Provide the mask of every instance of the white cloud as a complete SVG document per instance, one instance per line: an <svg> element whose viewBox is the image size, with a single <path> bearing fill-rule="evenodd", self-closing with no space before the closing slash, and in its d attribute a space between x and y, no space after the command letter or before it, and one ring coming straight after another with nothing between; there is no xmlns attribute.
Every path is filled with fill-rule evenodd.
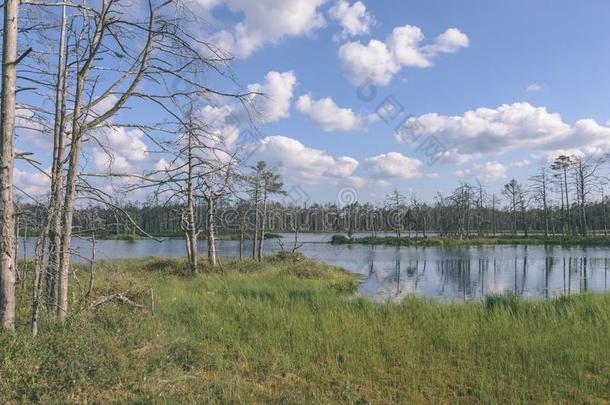
<svg viewBox="0 0 610 405"><path fill-rule="evenodd" d="M40 196L50 191L50 177L42 172L38 171L29 172L20 170L19 168L14 168L13 175L13 181L16 186L32 197ZM19 196L20 192L16 189L15 195Z"/></svg>
<svg viewBox="0 0 610 405"><path fill-rule="evenodd" d="M407 157L397 152L390 152L386 154L382 154L368 158L365 161L366 169L376 178L389 178L412 179L422 177L423 175L420 171L423 165L423 164L420 160Z"/></svg>
<svg viewBox="0 0 610 405"><path fill-rule="evenodd" d="M456 28L450 28L436 38L432 45L425 46L422 51L432 57L445 53L454 53L463 48L469 47L470 43L468 36Z"/></svg>
<svg viewBox="0 0 610 405"><path fill-rule="evenodd" d="M367 119L354 113L351 109L338 107L336 103L330 98L325 98L317 100L313 99L310 94L302 95L297 101L296 106L298 111L306 115L318 126L323 130L328 132L339 131L349 131L361 129L361 124Z"/></svg>
<svg viewBox="0 0 610 405"><path fill-rule="evenodd" d="M507 175L507 171L506 167L502 164L498 162L494 161L495 162L488 162L480 164L475 164L469 169L456 171L456 175L459 177L466 178L474 178L481 181L486 182L493 182L498 181L504 179Z"/></svg>
<svg viewBox="0 0 610 405"><path fill-rule="evenodd" d="M325 19L318 9L327 0L225 0L224 2L230 11L243 15L243 20L237 23L233 29L221 31L213 35L212 39L221 49L225 50L238 57L245 58L267 44L276 44L287 38L306 35L325 25ZM219 5L218 1L204 0L203 3L209 3L209 7Z"/></svg>
<svg viewBox="0 0 610 405"><path fill-rule="evenodd" d="M266 160L271 167L275 167L282 175L293 180L315 183L320 182L327 182L338 183L342 181L350 181L354 178L353 174L358 166L358 161L350 157L342 157L336 158L324 151L307 147L298 140L283 136L270 136L263 139L256 144L250 145L250 149L254 152L253 157L258 160Z"/></svg>
<svg viewBox="0 0 610 405"><path fill-rule="evenodd" d="M260 124L271 123L290 116L290 107L296 81L296 77L292 71L284 72L271 71L267 73L263 82L248 85L248 91L255 93L261 93L251 97L249 101L250 105L247 112L241 104L232 102L228 104L206 105L199 111L200 117L208 127L207 131L215 143L221 144L226 148L231 149L239 139L242 127L250 127L251 123ZM222 97L219 101L226 101Z"/></svg>
<svg viewBox="0 0 610 405"><path fill-rule="evenodd" d="M21 141L20 146L23 146L27 148L26 152L32 152L32 149L38 149L46 151L53 146L53 137L49 135L48 130L43 123L41 118L36 115L30 108L26 106L18 105L16 109L16 120L15 124L16 128L16 136L19 141Z"/></svg>
<svg viewBox="0 0 610 405"><path fill-rule="evenodd" d="M444 151L439 152L438 154L434 156L434 159L441 162L445 164L450 164L461 165L471 160L475 157L473 155L463 154L458 151L457 148L452 148Z"/></svg>
<svg viewBox="0 0 610 405"><path fill-rule="evenodd" d="M353 83L360 84L368 80L377 84L384 85L389 84L393 77L401 68L397 63L385 43L377 40L370 40L368 45L364 45L359 42L350 42L341 46L339 50L339 57L344 68L347 72Z"/></svg>
<svg viewBox="0 0 610 405"><path fill-rule="evenodd" d="M92 149L94 166L98 170L105 170L123 173L132 173L143 165L150 163L150 155L148 147L143 141L144 133L137 129L130 130L122 127L105 127L96 131L96 138L101 146L96 146Z"/></svg>
<svg viewBox="0 0 610 405"><path fill-rule="evenodd" d="M239 117L235 105L229 105L217 106L205 105L200 111L200 115L202 119L208 126L208 131L210 136L210 140L214 140L216 144L221 144L225 147L229 148L235 144L239 137L240 132L239 127Z"/></svg>
<svg viewBox="0 0 610 405"><path fill-rule="evenodd" d="M531 165L531 161L526 159L525 160L514 162L509 165L510 167L519 168L526 168L530 166Z"/></svg>
<svg viewBox="0 0 610 405"><path fill-rule="evenodd" d="M392 34L384 42L373 39L366 45L359 42L349 42L341 46L339 50L339 57L351 81L359 85L368 80L379 85L388 85L394 77L403 67L411 67L426 68L432 66L433 60L442 54L455 52L469 46L469 38L457 28L451 28L440 35L430 44L422 45L425 36L419 27L409 25L393 28Z"/></svg>
<svg viewBox="0 0 610 405"><path fill-rule="evenodd" d="M169 170L172 166L170 163L163 158L160 158L154 165L154 170L158 171L162 171Z"/></svg>
<svg viewBox="0 0 610 405"><path fill-rule="evenodd" d="M477 157L487 153L499 155L513 150L522 149L548 151L559 149L578 149L592 153L599 153L608 149L610 144L610 127L599 125L595 120L589 119L578 120L573 126L564 122L560 114L549 112L545 107L536 107L526 103L516 103L509 105L503 105L495 109L481 108L465 112L462 116L445 116L433 113L410 119L412 131L396 133L395 137L398 141L409 144L418 136L434 135L439 141L459 154Z"/></svg>
<svg viewBox="0 0 610 405"><path fill-rule="evenodd" d="M134 168L127 159L123 156L113 151L104 151L97 149L94 151L93 162L97 170L104 171L113 172L126 174L134 172Z"/></svg>
<svg viewBox="0 0 610 405"><path fill-rule="evenodd" d="M264 94L261 96L254 96L252 102L257 115L257 121L261 123L268 123L277 121L290 116L290 105L296 83L296 77L293 71L283 72L270 71L265 77L265 82L261 84L257 83L248 85L249 91Z"/></svg>
<svg viewBox="0 0 610 405"><path fill-rule="evenodd" d="M527 92L538 92L542 90L543 88L543 86L541 84L537 83L533 83L529 85L528 85L526 89Z"/></svg>
<svg viewBox="0 0 610 405"><path fill-rule="evenodd" d="M210 10L214 8L220 4L222 0L195 0L196 3L201 7L206 10Z"/></svg>
<svg viewBox="0 0 610 405"><path fill-rule="evenodd" d="M401 27L394 28L390 37L386 40L386 44L398 65L425 68L431 66L431 61L420 46L421 41L424 39L424 35L420 28L415 26L406 25Z"/></svg>
<svg viewBox="0 0 610 405"><path fill-rule="evenodd" d="M368 35L371 27L375 22L375 18L371 13L367 11L365 4L359 1L350 6L349 2L344 0L339 0L329 11L331 18L339 22L342 27L341 37L346 38L351 36Z"/></svg>

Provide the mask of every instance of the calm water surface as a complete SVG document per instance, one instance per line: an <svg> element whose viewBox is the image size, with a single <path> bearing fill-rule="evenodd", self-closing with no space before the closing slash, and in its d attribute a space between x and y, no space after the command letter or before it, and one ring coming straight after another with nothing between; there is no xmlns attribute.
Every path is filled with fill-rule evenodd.
<svg viewBox="0 0 610 405"><path fill-rule="evenodd" d="M362 282L360 290L362 294L381 300L398 298L411 294L429 297L453 299L467 299L478 298L493 293L514 293L528 297L551 297L588 291L604 291L610 289L608 277L609 269L610 248L590 247L526 246L426 247L410 247L347 245L331 245L327 243L331 236L327 234L301 234L298 241L303 244L299 251L312 258L342 267L358 275ZM178 239L166 239L161 242L149 239L134 241L96 241L96 256L99 260L121 258L139 258L151 256L181 256L185 254L184 240ZM232 257L239 255L239 241L218 241L217 247L219 256ZM83 260L90 256L91 244L87 240L75 239L73 243L77 253L74 260ZM272 253L282 250L277 240L266 240L265 253ZM292 249L292 235L286 234L282 241L286 249ZM27 256L33 251L34 239L27 238L25 249ZM251 251L251 244L247 242L243 246L245 256ZM201 241L199 247L202 255L206 252L206 241ZM23 240L20 246L20 255L24 254Z"/></svg>

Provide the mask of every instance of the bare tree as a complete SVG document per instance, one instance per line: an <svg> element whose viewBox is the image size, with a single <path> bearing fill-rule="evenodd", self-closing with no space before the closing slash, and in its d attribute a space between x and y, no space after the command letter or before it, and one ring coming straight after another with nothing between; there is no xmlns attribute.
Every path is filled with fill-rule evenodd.
<svg viewBox="0 0 610 405"><path fill-rule="evenodd" d="M607 198L605 194L605 188L607 181L602 178L599 182L599 191L601 199L600 200L602 211L602 224L604 232L604 236L608 236L607 212Z"/></svg>
<svg viewBox="0 0 610 405"><path fill-rule="evenodd" d="M259 161L253 168L253 174L248 177L248 179L252 187L252 193L254 213L254 223L255 223L253 235L252 258L254 259L257 253L257 249L259 242L260 216L259 209L261 201L261 191L263 174L266 168L266 163L263 161Z"/></svg>
<svg viewBox="0 0 610 405"><path fill-rule="evenodd" d="M262 211L259 241L257 253L257 259L262 261L263 247L265 239L265 233L267 220L268 204L268 199L270 195L283 193L283 184L279 175L265 169L262 174Z"/></svg>
<svg viewBox="0 0 610 405"><path fill-rule="evenodd" d="M121 123L116 120L129 101L135 99L147 102L171 119L181 120L181 112L176 110L180 98L217 96L222 97L235 97L244 100L251 95L213 90L205 82L210 71L228 79L231 84L236 84L227 67L228 57L214 46L192 35L183 28L196 23L182 3L160 0L150 0L144 4L145 13L135 13L118 0L104 0L95 4L61 2L51 3L25 0L38 7L61 7L61 21L57 28L59 43L55 68L51 68L46 72L34 65L29 68L41 77L54 77L54 79L35 80L54 94L54 123L52 130L54 142L51 172L51 191L45 224L37 248L37 257L34 293L34 308L40 304L42 285L47 282L48 306L56 312L60 321L64 320L68 310L68 292L72 231L77 197L108 205L113 211L121 211L112 198L86 178L100 175L83 173L81 160L84 144L89 143L106 150L100 135L121 127L134 128L144 133L154 142L158 132L164 132L158 125L143 122ZM130 177L125 174L107 173L106 177Z"/></svg>
<svg viewBox="0 0 610 405"><path fill-rule="evenodd" d="M16 253L16 242L14 234L15 224L13 203L13 170L15 154L14 149L15 126L17 66L19 62L17 58L17 47L19 0L4 0L4 11L1 96L0 151L0 201L2 212L0 228L0 253L1 257L0 282L0 308L1 328L8 330L15 330L15 274L14 261Z"/></svg>
<svg viewBox="0 0 610 405"><path fill-rule="evenodd" d="M237 162L234 156L224 151L220 152L216 150L206 161L206 166L207 174L201 178L202 186L202 196L207 204L207 233L208 263L215 266L217 262L216 243L216 211L217 201L228 193L232 193L231 183L235 176L234 166ZM219 158L218 154L223 155Z"/></svg>
<svg viewBox="0 0 610 405"><path fill-rule="evenodd" d="M202 220L199 216L198 202L206 201L207 208L206 218L207 228L208 260L213 266L217 262L215 239L215 209L217 201L226 194L232 191L230 186L234 175L234 167L237 162L234 152L230 152L223 141L223 137L209 128L197 111L192 101L186 108L185 119L179 122L179 135L175 140L164 142L163 151L172 157L165 167L145 174L145 185L133 185L130 190L143 187L155 187L157 198L163 199L165 205L177 204L180 218L180 227L185 236L187 254L192 273L198 273L198 251L197 242L202 231Z"/></svg>
<svg viewBox="0 0 610 405"><path fill-rule="evenodd" d="M573 164L572 166L576 189L578 203L580 214L580 232L583 237L587 236L588 230L586 208L588 197L591 191L592 185L596 178L596 172L602 162L602 159L593 157L589 155L590 156L578 157L573 157Z"/></svg>
<svg viewBox="0 0 610 405"><path fill-rule="evenodd" d="M509 203L510 213L511 211L513 222L512 230L514 235L516 235L517 229L517 218L520 206L521 191L521 187L519 183L514 179L513 179L504 186L503 194L507 199Z"/></svg>
<svg viewBox="0 0 610 405"><path fill-rule="evenodd" d="M529 178L533 183L532 189L534 193L534 198L538 203L542 210L544 222L544 233L547 238L549 234L550 223L549 202L548 198L549 192L549 176L548 169L544 166L540 166L538 174Z"/></svg>
<svg viewBox="0 0 610 405"><path fill-rule="evenodd" d="M565 196L565 215L562 226L564 233L567 229L570 233L572 230L572 223L570 203L569 198L568 175L569 169L573 166L574 162L573 157L565 155L560 155L555 160L551 166L551 169L558 172L561 183L562 194ZM563 198L562 200L562 206L563 204Z"/></svg>
<svg viewBox="0 0 610 405"><path fill-rule="evenodd" d="M393 226L397 237L401 238L401 232L403 228L404 205L406 201L406 197L397 190L399 189L395 189L392 193L388 194L385 198L387 206L392 210L393 222Z"/></svg>

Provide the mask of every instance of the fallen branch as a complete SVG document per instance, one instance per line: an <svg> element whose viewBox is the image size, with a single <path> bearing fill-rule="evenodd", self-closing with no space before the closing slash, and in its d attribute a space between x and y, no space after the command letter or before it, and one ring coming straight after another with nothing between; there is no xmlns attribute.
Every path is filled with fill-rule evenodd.
<svg viewBox="0 0 610 405"><path fill-rule="evenodd" d="M95 308L99 306L116 300L116 301L139 308L143 308L143 306L130 300L127 296L127 292L119 293L112 295L107 296L103 296L94 301L90 306L91 309Z"/></svg>

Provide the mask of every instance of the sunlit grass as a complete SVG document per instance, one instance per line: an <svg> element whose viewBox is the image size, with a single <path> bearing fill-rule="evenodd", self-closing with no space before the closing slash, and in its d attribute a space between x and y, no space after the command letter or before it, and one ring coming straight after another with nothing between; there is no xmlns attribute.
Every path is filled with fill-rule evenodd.
<svg viewBox="0 0 610 405"><path fill-rule="evenodd" d="M286 257L269 259L262 264L253 261L227 262L198 276L189 276L185 262L179 259L130 260L110 262L98 268L94 297L127 291L132 300L145 306L141 309L115 303L89 310L81 300L82 291L75 287L73 301L74 313L65 329L45 323L38 338L28 337L25 322L16 335L0 335L0 402L138 402L185 403L409 403L434 402L493 403L546 402L605 403L610 396L610 295L585 295L546 301L523 301L515 297L490 297L484 302L446 304L411 297L400 303L375 303L354 295L358 280L343 271L301 258ZM84 286L88 276L84 269L75 273ZM151 289L155 296L154 315L151 310ZM20 310L21 319L27 318L27 308Z"/></svg>

